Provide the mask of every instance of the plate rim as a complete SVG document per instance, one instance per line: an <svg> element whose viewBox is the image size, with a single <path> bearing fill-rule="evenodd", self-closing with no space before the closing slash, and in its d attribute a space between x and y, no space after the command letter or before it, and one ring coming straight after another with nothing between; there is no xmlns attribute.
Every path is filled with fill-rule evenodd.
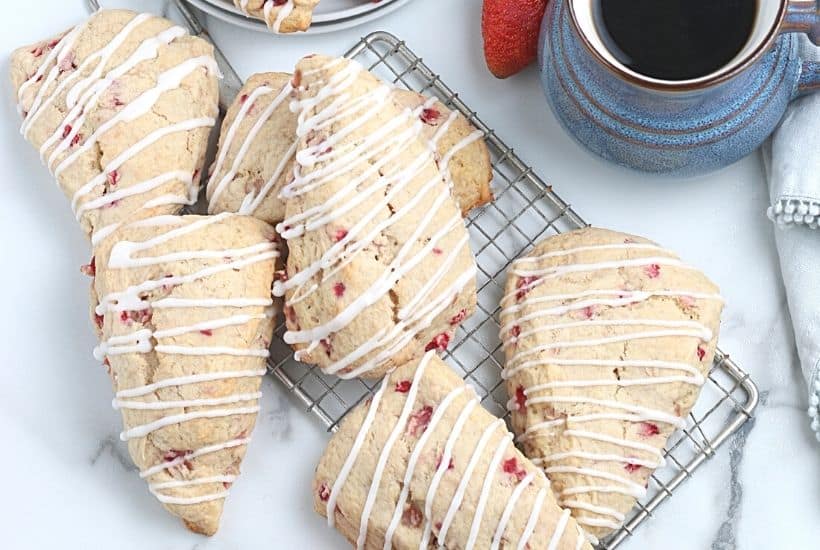
<svg viewBox="0 0 820 550"><path fill-rule="evenodd" d="M382 8L396 2L396 0L381 0L378 2L367 2L361 5L349 8L322 13L314 13L313 18L313 24L328 24L336 22L340 20L360 16ZM240 8L236 7L232 0L201 0L220 10L254 21L259 21L259 20L242 12Z"/></svg>

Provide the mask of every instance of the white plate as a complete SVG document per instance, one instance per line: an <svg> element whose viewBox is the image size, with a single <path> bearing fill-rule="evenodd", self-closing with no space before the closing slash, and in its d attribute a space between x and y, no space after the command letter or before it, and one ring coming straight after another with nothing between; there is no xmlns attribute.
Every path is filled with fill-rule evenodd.
<svg viewBox="0 0 820 550"><path fill-rule="evenodd" d="M394 11L411 0L383 0L379 2L367 2L362 6L362 0L323 0L317 7L317 11L314 15L314 22L308 30L302 33L291 33L292 35L328 33L357 26L376 19ZM263 21L247 17L238 10L231 1L215 0L186 0L192 5L211 16L239 27L269 34L273 34ZM324 9L319 9L324 5Z"/></svg>
<svg viewBox="0 0 820 550"><path fill-rule="evenodd" d="M376 10L386 5L394 2L396 0L382 0L379 2L375 2L367 0L323 0L316 6L313 16L313 24L322 23L330 23ZM232 0L203 0L206 2L222 9L243 17L248 17L234 3Z"/></svg>

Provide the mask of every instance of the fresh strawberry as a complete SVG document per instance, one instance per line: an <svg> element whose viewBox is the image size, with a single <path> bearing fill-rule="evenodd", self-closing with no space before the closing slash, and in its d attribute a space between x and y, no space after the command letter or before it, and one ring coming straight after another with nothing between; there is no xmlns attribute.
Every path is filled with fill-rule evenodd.
<svg viewBox="0 0 820 550"><path fill-rule="evenodd" d="M540 26L548 0L484 0L482 16L482 33L484 41L484 53L488 68L497 78L506 78L520 71L536 59Z"/></svg>

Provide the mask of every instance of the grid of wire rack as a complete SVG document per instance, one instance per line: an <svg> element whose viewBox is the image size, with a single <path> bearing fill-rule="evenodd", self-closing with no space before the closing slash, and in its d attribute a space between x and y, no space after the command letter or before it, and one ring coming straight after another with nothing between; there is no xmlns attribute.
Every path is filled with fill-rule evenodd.
<svg viewBox="0 0 820 550"><path fill-rule="evenodd" d="M496 416L506 416L507 395L500 378L503 362L498 322L499 302L502 295L506 270L511 261L528 251L537 241L554 234L586 226L586 222L516 155L436 74L399 39L385 32L375 32L364 38L346 54L386 81L439 98L451 109L457 109L484 133L492 156L494 201L470 214L466 221L478 267L478 311L462 325L445 355L446 360L461 371L465 379L475 387L484 406ZM687 420L687 427L673 435L665 451L667 465L654 472L647 495L635 508L621 529L600 544L599 549L613 550L629 537L708 457L750 418L758 400L758 392L753 382L726 354L719 350L698 404ZM290 348L280 339L285 326L279 326L271 348L270 371L333 432L348 411L370 395L379 383L359 380L341 380L293 360Z"/></svg>

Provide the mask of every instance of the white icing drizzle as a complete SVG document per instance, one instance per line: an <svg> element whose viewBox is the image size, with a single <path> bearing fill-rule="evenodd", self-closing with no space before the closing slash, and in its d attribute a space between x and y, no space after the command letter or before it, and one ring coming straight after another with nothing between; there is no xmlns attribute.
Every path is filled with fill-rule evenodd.
<svg viewBox="0 0 820 550"><path fill-rule="evenodd" d="M586 460L635 464L645 466L649 468L658 468L664 464L664 460L648 460L637 458L632 458L621 455L605 453L594 453L583 451L569 451L565 452L555 453L542 458L537 458L532 459L533 463L540 464L557 461L569 458L578 458Z"/></svg>
<svg viewBox="0 0 820 550"><path fill-rule="evenodd" d="M261 113L238 148L233 162L230 167L221 178L217 179L221 172L225 161L242 123L248 115L256 100L266 95L272 94L276 90L264 85L260 86L252 91L245 100L226 134L225 141L220 150L208 188L210 194L209 203L209 213L213 213L219 199L227 186L236 176L244 159L247 155L251 145L274 112L289 96L292 91L291 83L287 83L274 99ZM258 196L254 197L253 191L249 192L244 199L240 213L249 215L253 213L283 172L284 168L295 152L295 143L279 162L274 172L260 191Z"/></svg>
<svg viewBox="0 0 820 550"><path fill-rule="evenodd" d="M507 433L501 440L491 460L483 482L481 491L477 505L474 513L466 548L473 548L478 535L484 513L485 507L490 494L495 476L504 454L511 443L512 434Z"/></svg>
<svg viewBox="0 0 820 550"><path fill-rule="evenodd" d="M201 117L162 127L153 131L126 149L106 165L100 173L78 189L72 197L72 208L75 212L80 199L91 192L96 187L103 184L111 172L121 167L125 162L166 136L179 132L186 132L200 128L211 128L216 122L212 117Z"/></svg>
<svg viewBox="0 0 820 550"><path fill-rule="evenodd" d="M335 518L336 502L341 491L352 469L364 443L366 437L374 420L378 406L387 387L389 376L385 376L379 389L373 396L366 416L355 439L347 458L340 471L334 483L327 501L326 514L329 526L333 527L335 523Z"/></svg>
<svg viewBox="0 0 820 550"><path fill-rule="evenodd" d="M196 299L174 298L165 298L150 303L150 307L154 309L173 308L186 308L190 307L211 308L234 307L232 308L263 307L270 308L273 304L273 300L266 298L208 298Z"/></svg>
<svg viewBox="0 0 820 550"><path fill-rule="evenodd" d="M116 393L116 399L120 399L134 397L138 397L150 394L164 388L193 384L230 379L262 376L266 373L266 369L254 370L232 371L205 373L165 379L147 385L121 390Z"/></svg>
<svg viewBox="0 0 820 550"><path fill-rule="evenodd" d="M410 490L410 486L417 463L428 440L432 435L436 427L454 400L466 390L467 386L460 386L451 391L436 408L427 428L416 443L409 458L400 494L390 522L385 534L385 539L383 550L391 550L393 536L401 518Z"/></svg>
<svg viewBox="0 0 820 550"><path fill-rule="evenodd" d="M149 489L154 496L162 503L179 505L191 505L226 498L228 494L227 490L191 497L176 497L163 494L158 491L165 489L186 487L198 485L220 483L233 483L238 477L234 475L220 475L188 480L177 480L152 484L149 485Z"/></svg>
<svg viewBox="0 0 820 550"><path fill-rule="evenodd" d="M585 359L556 359L532 361L525 361L512 368L507 369L502 373L502 377L507 380L522 370L543 365L571 366L594 367L627 367L650 368L661 370L680 370L692 374L691 379L694 381L703 379L703 375L694 367L685 363L656 360L607 360Z"/></svg>
<svg viewBox="0 0 820 550"><path fill-rule="evenodd" d="M518 542L517 550L524 550L535 529L540 514L542 510L543 503L547 496L548 492L547 488L540 489L536 498L535 503L528 519L521 537Z"/></svg>
<svg viewBox="0 0 820 550"><path fill-rule="evenodd" d="M274 295L285 296L287 305L292 306L333 281L333 277L381 234L429 201L421 219L391 262L366 290L345 304L335 317L320 325L286 332L283 339L290 344L305 344L308 351L315 349L320 341L345 328L368 307L384 298L398 281L426 259L430 259L439 242L464 224L458 212L441 227L433 227L433 220L451 199L442 175L437 172L404 204L384 220L373 223L375 216L388 207L392 198L407 194L406 187L432 164L432 152L429 148L406 166L392 171L383 168L420 135L422 123L409 108L355 143L354 148L334 147L380 113L391 92L390 86L382 85L363 95L352 97L347 91L363 69L357 62L343 61L345 65L325 82L310 84L320 86L315 96L293 102L298 115L297 134L302 137L315 130L330 128L345 117L354 119L320 142L307 146L296 153L295 178L281 189L280 197L287 199L312 191L363 166L361 171L323 203L291 216L276 227L281 236L289 241L311 231L319 230L368 199L379 203L364 214L319 258L289 276L287 280L274 282ZM442 257L433 277L416 296L415 300L403 308L395 325L376 334L353 351L325 368L326 372L348 378L376 369L433 322L475 275L475 266L471 263L463 273L451 273L467 242L463 239L457 249ZM377 354L350 372L340 372L378 349ZM456 280L437 295L431 295L449 276ZM425 233L434 231L428 242L417 251L413 251ZM328 104L310 116L310 111L323 102ZM343 63L335 59L320 70ZM315 167L319 163L323 164L308 174L302 169ZM297 358L303 357L307 350L297 352ZM368 177L375 180L363 186ZM303 78L314 72L306 71Z"/></svg>
<svg viewBox="0 0 820 550"><path fill-rule="evenodd" d="M453 157L461 150L484 136L483 132L479 130L476 130L471 133L460 140L451 147L441 160L441 170L445 171L449 170L449 165Z"/></svg>
<svg viewBox="0 0 820 550"><path fill-rule="evenodd" d="M547 550L556 550L568 522L570 514L570 509L565 509L562 513L558 523L555 529L548 545Z"/></svg>
<svg viewBox="0 0 820 550"><path fill-rule="evenodd" d="M457 418L449 435L446 441L443 453L438 466L434 474L425 497L425 504L424 515L425 521L422 539L419 546L419 550L427 550L433 526L432 519L432 507L441 479L448 469L454 447L472 411L478 404L477 399L469 401Z"/></svg>
<svg viewBox="0 0 820 550"><path fill-rule="evenodd" d="M601 515L607 515L613 517L617 521L622 523L625 519L625 515L611 508L603 506L599 506L588 503L575 500L563 500L560 504L569 508L589 511Z"/></svg>
<svg viewBox="0 0 820 550"><path fill-rule="evenodd" d="M581 550L583 547L587 539L584 532L581 528L576 526L577 530L577 538L575 550ZM577 519L576 522L577 524Z"/></svg>
<svg viewBox="0 0 820 550"><path fill-rule="evenodd" d="M274 4L273 0L266 0L263 11L265 21L271 30L276 33L280 33L281 26L285 19L291 14L295 7L294 4L294 0L288 0L280 6L276 6ZM271 20L271 12L275 7L279 10L275 19Z"/></svg>
<svg viewBox="0 0 820 550"><path fill-rule="evenodd" d="M233 416L255 414L259 411L259 406L253 406L251 407L243 407L203 410L166 416L151 422L136 426L123 431L120 435L120 439L124 441L145 436L161 428L172 425L199 419L206 419L221 418L229 416Z"/></svg>
<svg viewBox="0 0 820 550"><path fill-rule="evenodd" d="M150 402L114 400L112 403L113 409L161 410L176 408L184 408L198 406L209 406L222 405L257 400L262 396L261 392L253 392L255 393L237 394L219 398L206 398L193 400L165 401Z"/></svg>
<svg viewBox="0 0 820 550"><path fill-rule="evenodd" d="M422 359L413 377L408 395L396 424L382 447L361 514L360 527L356 545L359 550L364 549L367 533L368 521L375 502L382 476L391 452L394 445L404 430L413 408L419 388L421 379L432 355L428 353Z"/></svg>
<svg viewBox="0 0 820 550"><path fill-rule="evenodd" d="M571 474L575 474L612 481L620 484L624 487L618 486L607 487L601 490L616 492L620 492L640 498L646 495L646 490L643 485L634 482L628 479L618 475L589 468L568 466L551 466L544 470L547 475L555 473ZM578 488L570 488L563 491L560 495L578 494Z"/></svg>
<svg viewBox="0 0 820 550"><path fill-rule="evenodd" d="M507 305L503 310L505 316L515 313L523 309L525 305L529 307L539 304L558 301L576 300L567 304L544 309L540 309L517 318L519 321L530 320L546 316L561 315L567 313L584 309L588 307L603 306L618 307L643 302L652 297L675 297L708 300L723 301L721 295L695 292L662 290L648 291L604 290L588 290L582 292L566 294L541 296L536 298L528 298L524 303ZM577 300L580 298L599 295L604 296L617 296L613 299L602 298L587 300ZM503 323L502 328L502 334L510 328L510 323Z"/></svg>
<svg viewBox="0 0 820 550"><path fill-rule="evenodd" d="M535 472L530 472L516 485L510 498L506 504L500 520L497 526L491 545L491 550L498 550L501 539L511 518L515 507L521 495L529 484L535 479Z"/></svg>
<svg viewBox="0 0 820 550"><path fill-rule="evenodd" d="M23 136L27 138L30 130L34 123L48 106L52 105L56 98L73 82L77 79L97 60L96 65L89 76L82 79L69 90L66 96L66 103L70 109L76 104L77 95L87 90L90 85L99 78L102 71L115 51L126 40L128 36L138 25L152 17L147 14L139 14L130 21L101 49L88 56L77 68L62 79L51 94L46 98L46 85L41 86L20 129ZM62 129L69 120L68 115L57 128Z"/></svg>
<svg viewBox="0 0 820 550"><path fill-rule="evenodd" d="M75 150L63 159L54 169L54 175L58 176L84 153L92 148L102 136L120 122L130 122L149 112L163 93L178 88L184 79L200 67L214 74L218 74L218 68L213 57L209 56L201 56L187 59L178 65L160 74L157 78L157 84L140 95L100 126ZM48 160L49 168L57 161L57 156L69 147L71 141L81 127L79 120L83 120L87 113L83 113L71 130L54 150ZM119 155L119 157L130 157L131 149L136 152L140 149L133 146ZM111 169L107 166L103 173L108 173ZM211 127L214 122L209 116L211 122ZM63 132L58 127L57 132Z"/></svg>
<svg viewBox="0 0 820 550"><path fill-rule="evenodd" d="M122 224L118 222L117 223L113 223L97 229L94 231L91 237L91 241L92 247L96 247L100 243L108 236L117 230Z"/></svg>
<svg viewBox="0 0 820 550"><path fill-rule="evenodd" d="M86 22L82 24L74 27L65 34L48 54L32 76L27 79L20 87L17 92L18 104L18 111L23 112L23 108L22 103L24 94L29 87L38 82L43 81L41 87L32 103L32 107L38 102L37 97L43 90L48 88L55 80L59 74L59 68L60 64L70 52L77 38L89 23ZM54 64L46 77L45 72L53 62Z"/></svg>
<svg viewBox="0 0 820 550"><path fill-rule="evenodd" d="M559 503L565 507L601 515L607 518L577 517L580 524L618 528L625 517L612 508L587 504L567 496L593 492L617 493L640 498L647 494L644 486L628 478L592 467L579 467L562 464L563 460L578 459L591 464L611 462L654 469L664 464L662 452L654 446L591 431L565 428L570 425L603 420L622 420L635 423L650 421L668 424L679 428L685 425L684 419L664 411L613 400L597 399L574 393L570 395L533 395L561 388L588 388L606 386L629 387L679 383L701 386L705 379L700 369L687 362L644 359L540 358L542 352L572 348L587 348L634 340L672 337L691 338L707 344L713 337L712 331L703 323L689 320L644 319L604 319L596 317L597 307L618 308L643 302L655 297L667 297L689 301L723 301L719 295L680 289L641 290L591 289L578 292L532 296L530 291L548 278L556 278L566 274L648 266L653 264L671 266L677 269L694 269L673 258L661 254L673 254L653 244L636 243L583 246L519 259L512 265L511 274L526 278L502 299L501 333L505 348L513 351L502 377L508 379L523 370L545 366L604 370L629 368L673 371L669 375L628 378L575 379L559 380L523 387L524 407L545 403L560 403L594 405L605 411L531 424L516 440L525 441L544 432L561 429L564 436L591 439L646 454L652 458L627 456L614 453L593 453L580 450L556 453L534 460L548 474L576 474L612 483L568 488L559 495ZM598 251L647 251L651 256L623 258L589 263L581 262L539 267L540 261ZM609 336L583 339L569 336L574 331L589 327L638 328ZM536 324L532 322L541 318L562 316L585 309L587 320ZM549 342L518 351L518 343L533 335L549 333ZM507 406L512 410L521 405L512 398ZM523 322L531 322L531 328L523 328Z"/></svg>
<svg viewBox="0 0 820 550"><path fill-rule="evenodd" d="M170 204L193 204L196 200L197 189L191 173L186 171L171 171L159 175L147 180L108 193L79 205L74 215L79 220L87 211L106 207L120 200L148 192L170 182L177 181L185 182L189 194L184 197L171 197ZM155 200L144 203L143 208L150 208L170 201L160 202Z"/></svg>
<svg viewBox="0 0 820 550"><path fill-rule="evenodd" d="M459 397L466 394L454 423L445 427L446 438L424 498L423 527L419 550L428 549L433 527L433 506L442 478L450 469L454 451L462 432L479 402L474 390L462 384L448 392L435 407L424 430L412 446L400 486L400 491L384 536L382 548L386 550L393 548L393 540L405 510L418 462L425 452L431 452L427 447L444 417ZM491 440L498 431L502 432L482 479L475 510L471 515L471 525L468 538L463 545L466 550L476 547L485 511L505 454L510 449L512 435L506 431L504 421L498 418L485 427L474 447L463 472L459 473L459 483L448 505L444 519L438 528L438 546L444 549L447 532L464 501L469 486ZM377 445L378 455L361 514L356 547L361 549L374 545L367 541L368 525L393 448L405 432L412 412L416 404L426 368L436 352L430 351L425 354L411 380L401 410L384 444ZM394 381L388 375L374 395L348 455L328 495L326 511L329 525L333 525L337 499L352 471L366 441L374 445L370 432L376 418L378 408L386 390ZM492 548L497 549L514 510L516 503L527 488L538 476L548 488L549 483L541 471L530 472L513 488L495 527ZM537 494L527 527L524 531L523 541L531 537L548 491L544 489ZM557 541L565 528L566 520L561 520L557 527Z"/></svg>
<svg viewBox="0 0 820 550"><path fill-rule="evenodd" d="M139 475L143 479L149 477L165 470L173 468L183 463L187 460L191 460L195 458L223 450L245 446L252 440L249 438L238 438L217 444L207 446L196 450L189 454L183 455L168 461L164 461L158 464L141 471Z"/></svg>
<svg viewBox="0 0 820 550"><path fill-rule="evenodd" d="M444 548L447 533L463 501L467 487L472 478L475 469L484 451L492 436L499 428L503 429L505 425L503 419L497 419L488 426L484 431L473 452L462 476L456 491L446 513L438 534L439 548Z"/></svg>
<svg viewBox="0 0 820 550"><path fill-rule="evenodd" d="M642 406L628 404L613 400L607 400L591 398L583 396L543 396L534 398L527 398L525 406L544 403L575 403L596 405L601 407L627 411L633 414L637 421L642 421L651 420L669 424L678 428L684 427L685 423L682 419L672 414ZM595 419L606 418L610 418L614 415L608 414L603 415L597 415ZM572 417L572 421L575 421L576 417ZM525 388L525 396L527 391Z"/></svg>

